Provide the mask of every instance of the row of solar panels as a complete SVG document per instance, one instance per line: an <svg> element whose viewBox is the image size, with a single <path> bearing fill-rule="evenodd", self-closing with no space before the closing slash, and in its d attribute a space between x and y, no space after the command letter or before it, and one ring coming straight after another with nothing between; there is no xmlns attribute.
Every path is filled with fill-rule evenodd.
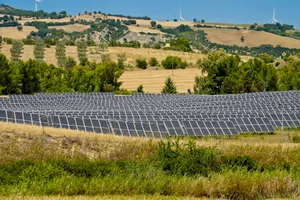
<svg viewBox="0 0 300 200"><path fill-rule="evenodd" d="M86 117L79 117L53 116L7 111L0 111L0 121L35 125L69 129L100 133L111 133L124 136L148 136L150 134L154 137L179 136L189 135L190 136L208 136L213 135L215 136L234 135L245 132L271 132L275 130L267 118L252 118L236 119L221 121L209 119L205 120L185 120L187 119L177 120L165 119L157 121L152 121L144 120L139 121L121 120L111 120Z"/></svg>
<svg viewBox="0 0 300 200"><path fill-rule="evenodd" d="M148 98L146 99L153 98L159 99L161 98L184 99L209 99L214 100L221 99L225 100L226 99L248 99L260 97L261 98L273 98L271 97L278 98L283 97L283 98L287 97L287 96L291 98L300 96L300 92L298 91L289 91L287 92L278 92L258 93L254 93L234 95L218 95L214 96L206 95L183 95L161 94L144 94L134 93L130 96L137 98ZM22 99L41 98L45 99L50 98L92 98L101 97L99 98L105 97L109 98L111 97L115 97L114 93L62 93L50 94L36 93L38 94L30 95L9 95L10 99ZM127 96L126 96L122 98L131 98Z"/></svg>

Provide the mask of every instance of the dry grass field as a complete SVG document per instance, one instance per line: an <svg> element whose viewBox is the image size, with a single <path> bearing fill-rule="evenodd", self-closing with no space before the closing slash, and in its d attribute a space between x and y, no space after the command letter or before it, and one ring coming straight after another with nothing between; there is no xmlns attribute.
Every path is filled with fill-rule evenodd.
<svg viewBox="0 0 300 200"><path fill-rule="evenodd" d="M207 33L207 37L211 42L220 44L231 45L244 46L255 47L259 46L263 44L270 44L274 46L281 45L279 46L290 48L300 48L300 40L298 40L291 38L280 36L273 34L261 31L253 31L249 30L241 31L234 30L212 29L201 29L203 30ZM245 42L242 43L240 39L243 35L245 38Z"/></svg>
<svg viewBox="0 0 300 200"><path fill-rule="evenodd" d="M138 27L135 25L130 25L132 26L128 26L128 27L130 31L139 33L140 32L150 33L161 34L166 34L157 29L154 29L150 28L150 25L147 27L148 26Z"/></svg>
<svg viewBox="0 0 300 200"><path fill-rule="evenodd" d="M18 27L1 27L0 30L0 36L5 37L11 38L14 39L24 39L29 35L31 31L36 31L38 30L34 27L24 26L22 31L18 31L17 28Z"/></svg>
<svg viewBox="0 0 300 200"><path fill-rule="evenodd" d="M163 69L158 70L152 69L142 70L126 71L122 76L120 80L123 81L122 87L131 90L136 90L138 86L142 84L145 92L150 93L161 93L165 81L168 76L172 77L177 87L178 93L187 93L187 89L193 90L194 81L195 75L201 75L201 71L197 68L189 68L185 69L180 69L174 70L174 75L172 75L172 70L161 70Z"/></svg>
<svg viewBox="0 0 300 200"><path fill-rule="evenodd" d="M89 27L90 26L79 24L72 24L74 25L58 26L51 26L48 28L53 29L59 29L57 30L61 29L64 30L64 31L69 33L76 32L82 32L88 29Z"/></svg>

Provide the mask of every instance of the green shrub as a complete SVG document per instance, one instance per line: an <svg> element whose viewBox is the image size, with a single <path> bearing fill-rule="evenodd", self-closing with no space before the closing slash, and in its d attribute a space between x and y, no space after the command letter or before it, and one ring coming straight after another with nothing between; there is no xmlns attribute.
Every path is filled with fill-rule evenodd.
<svg viewBox="0 0 300 200"><path fill-rule="evenodd" d="M151 59L150 57L149 64L151 67L154 67L158 65L158 62L156 58L154 57L152 57Z"/></svg>
<svg viewBox="0 0 300 200"><path fill-rule="evenodd" d="M172 174L181 175L186 175L190 176L195 175L207 176L213 172L217 172L220 171L220 163L218 163L217 158L218 154L214 148L200 147L196 146L195 142L190 141L187 145L187 148L185 148L181 145L180 145L179 141L174 142L170 141L165 142L160 142L158 149L157 159L160 166L163 170L168 172Z"/></svg>
<svg viewBox="0 0 300 200"><path fill-rule="evenodd" d="M141 69L147 69L147 65L148 65L146 60L144 59L136 59L136 67L140 68Z"/></svg>
<svg viewBox="0 0 300 200"><path fill-rule="evenodd" d="M137 88L137 92L140 93L144 93L143 86L144 85L139 85Z"/></svg>
<svg viewBox="0 0 300 200"><path fill-rule="evenodd" d="M292 139L293 143L300 143L300 136L293 136Z"/></svg>
<svg viewBox="0 0 300 200"><path fill-rule="evenodd" d="M180 69L185 69L188 65L186 61L181 61L183 60L179 57L175 56L169 56L164 60L162 62L162 66L166 69L177 69L182 68Z"/></svg>
<svg viewBox="0 0 300 200"><path fill-rule="evenodd" d="M157 43L155 43L152 48L155 49L161 49L161 44Z"/></svg>
<svg viewBox="0 0 300 200"><path fill-rule="evenodd" d="M222 162L222 164L224 167L225 168L235 169L242 168L246 169L248 171L254 171L259 169L259 163L251 158L252 157L246 156L236 156L233 155L229 156L224 156L221 158Z"/></svg>
<svg viewBox="0 0 300 200"><path fill-rule="evenodd" d="M125 89L121 89L117 91L115 91L116 96L117 95L131 95L130 91L129 91Z"/></svg>

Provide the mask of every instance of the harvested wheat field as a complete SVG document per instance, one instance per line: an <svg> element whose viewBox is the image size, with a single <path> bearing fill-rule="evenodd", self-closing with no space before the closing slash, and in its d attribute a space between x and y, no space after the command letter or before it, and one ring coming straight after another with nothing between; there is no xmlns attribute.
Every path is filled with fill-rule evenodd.
<svg viewBox="0 0 300 200"><path fill-rule="evenodd" d="M145 92L150 93L161 93L165 81L168 76L172 77L177 87L178 93L187 93L187 89L193 90L194 80L195 76L201 75L201 71L196 68L189 68L185 69L178 69L174 70L174 75L172 75L172 70L168 70L158 69L160 70L153 69L141 70L127 71L122 75L120 80L123 81L122 87L131 90L136 90L139 85L143 85Z"/></svg>
<svg viewBox="0 0 300 200"><path fill-rule="evenodd" d="M0 36L5 37L11 38L14 39L25 39L32 31L36 31L38 30L34 27L24 26L22 31L18 31L17 28L18 27L1 27L0 30Z"/></svg>
<svg viewBox="0 0 300 200"><path fill-rule="evenodd" d="M158 25L159 24L161 25L165 28L174 28L180 26L181 24L188 25L192 27L194 26L194 23L192 22L178 22L168 21L170 22L166 21L156 21ZM150 23L152 20L136 20L137 24L139 24L140 27L149 27L151 26Z"/></svg>
<svg viewBox="0 0 300 200"><path fill-rule="evenodd" d="M186 53L174 51L157 50L151 49L145 49L125 48L119 47L109 48L109 52L99 52L97 47L88 47L88 56L90 61L101 62L101 53L109 54L112 61L117 61L117 55L125 53L127 58L127 64L135 66L135 60L139 58L142 59L149 59L152 57L158 58L159 64L163 60L170 55L174 56L178 56L185 60L194 65L198 59L203 57L203 55L194 53ZM51 48L45 48L45 61L49 64L57 64L55 53L55 46L51 46ZM34 46L25 45L23 50L22 59L27 60L30 58L34 58L33 49ZM66 46L66 55L75 58L78 62L77 47L73 46ZM3 45L1 51L4 54L8 57L10 57L10 51L11 45Z"/></svg>
<svg viewBox="0 0 300 200"><path fill-rule="evenodd" d="M72 24L74 25L58 26L49 26L50 29L55 29L59 30L61 29L66 32L70 33L75 32L82 32L90 28L90 26L79 24Z"/></svg>
<svg viewBox="0 0 300 200"><path fill-rule="evenodd" d="M128 27L130 31L140 33L140 32L149 33L162 34L166 34L162 32L158 29L156 29L150 28L150 23L148 27L144 26L142 27L138 27L135 25L128 26Z"/></svg>
<svg viewBox="0 0 300 200"><path fill-rule="evenodd" d="M274 46L281 45L279 46L290 48L300 48L300 40L298 40L291 38L280 36L262 31L253 31L249 30L243 31L232 30L214 29L201 29L204 30L207 34L207 39L212 42L215 43L227 45L233 45L242 46L255 47L259 46L263 44L270 44ZM244 36L245 40L244 42L241 42L241 37Z"/></svg>

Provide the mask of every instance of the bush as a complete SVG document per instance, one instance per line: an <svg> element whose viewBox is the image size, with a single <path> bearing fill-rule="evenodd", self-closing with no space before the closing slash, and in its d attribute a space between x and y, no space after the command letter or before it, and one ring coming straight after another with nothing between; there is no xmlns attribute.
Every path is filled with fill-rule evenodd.
<svg viewBox="0 0 300 200"><path fill-rule="evenodd" d="M213 172L217 172L220 171L220 163L217 162L217 153L215 149L211 148L196 146L196 143L191 141L187 144L187 148L185 148L179 144L179 140L175 142L169 141L167 142L160 142L158 149L158 153L157 157L159 165L161 166L163 170L176 175L187 175L189 176L194 175L198 175L207 176Z"/></svg>
<svg viewBox="0 0 300 200"><path fill-rule="evenodd" d="M144 93L143 86L144 85L139 85L137 88L137 93Z"/></svg>
<svg viewBox="0 0 300 200"><path fill-rule="evenodd" d="M163 28L161 24L158 24L157 27L157 29L162 29Z"/></svg>
<svg viewBox="0 0 300 200"><path fill-rule="evenodd" d="M150 58L149 63L150 66L154 67L158 65L158 62L156 58L155 57L151 57L153 58Z"/></svg>
<svg viewBox="0 0 300 200"><path fill-rule="evenodd" d="M293 136L292 139L293 143L300 143L300 136Z"/></svg>
<svg viewBox="0 0 300 200"><path fill-rule="evenodd" d="M155 49L161 49L161 45L159 43L155 43L157 44L154 44L152 48Z"/></svg>
<svg viewBox="0 0 300 200"><path fill-rule="evenodd" d="M66 69L71 69L77 65L76 61L75 60L73 57L67 57L66 62Z"/></svg>
<svg viewBox="0 0 300 200"><path fill-rule="evenodd" d="M264 62L268 64L269 63L273 63L274 61L274 60L273 56L270 55L266 53L262 53L264 54L259 55L259 58L263 60Z"/></svg>
<svg viewBox="0 0 300 200"><path fill-rule="evenodd" d="M180 69L185 69L188 65L186 61L183 62L182 59L176 56L169 56L164 60L162 62L162 66L166 69L177 69L182 68Z"/></svg>
<svg viewBox="0 0 300 200"><path fill-rule="evenodd" d="M147 69L147 65L148 65L146 60L144 59L136 59L136 67L140 68L141 69Z"/></svg>

